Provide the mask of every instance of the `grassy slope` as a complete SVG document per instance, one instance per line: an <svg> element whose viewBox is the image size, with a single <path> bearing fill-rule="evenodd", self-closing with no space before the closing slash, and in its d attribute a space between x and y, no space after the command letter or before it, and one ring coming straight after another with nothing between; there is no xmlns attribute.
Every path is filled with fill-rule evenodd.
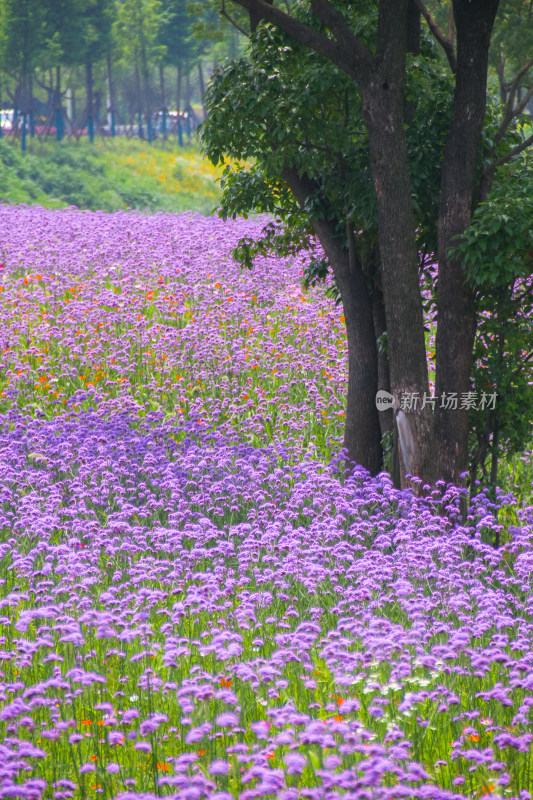
<svg viewBox="0 0 533 800"><path fill-rule="evenodd" d="M92 146L86 141L31 143L26 154L20 152L18 142L5 140L0 141L0 194L3 201L16 204L20 203L39 204L48 208L59 208L71 205L92 210L114 211L129 208L153 211L181 212L191 210L206 214L212 213L217 203L219 189L216 182L219 172L203 159L198 149L190 147L179 149L172 143L158 143L149 147L144 141L117 139L110 141L99 141Z"/></svg>

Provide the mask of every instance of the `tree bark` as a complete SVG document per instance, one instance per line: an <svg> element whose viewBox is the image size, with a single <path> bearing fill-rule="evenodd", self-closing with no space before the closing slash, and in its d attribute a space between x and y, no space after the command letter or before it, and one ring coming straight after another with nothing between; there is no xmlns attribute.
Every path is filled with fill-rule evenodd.
<svg viewBox="0 0 533 800"><path fill-rule="evenodd" d="M383 459L380 427L376 402L376 394L378 386L377 351L371 304L362 267L352 248L348 249L342 245L334 223L325 219L313 219L312 224L330 265L341 296L347 334L348 356L348 394L343 447L348 451L348 461L361 465L374 476L383 469ZM309 179L299 176L295 169L285 169L282 175L300 205L304 205L312 190Z"/></svg>
<svg viewBox="0 0 533 800"><path fill-rule="evenodd" d="M438 399L435 416L438 476L448 482L459 483L468 463L468 409L447 408L441 399L454 392L460 400L462 394L471 390L471 377L473 350L476 327L475 294L467 281L461 262L449 255L449 250L470 223L474 191L475 169L480 147L485 110L489 44L499 0L453 0L457 47L457 68L453 112L442 164L438 233L438 262L436 361L436 395Z"/></svg>
<svg viewBox="0 0 533 800"><path fill-rule="evenodd" d="M371 297L372 313L374 329L374 337L377 344L380 339L387 331L385 308L383 295L376 276L373 279L373 283ZM377 347L377 360L378 380L377 389L390 393L390 373L388 355L385 348L381 348ZM394 427L394 423L393 408L379 411L380 432L382 438L388 434L392 434Z"/></svg>
<svg viewBox="0 0 533 800"><path fill-rule="evenodd" d="M413 398L412 406L403 408L413 444L408 454L400 439L402 485L407 485L405 475L410 474L430 483L433 478L434 454L431 405L423 403L423 397L430 395L424 336L423 315L418 273L418 266L407 147L404 129L403 79L407 41L408 1L398 0L393 4L383 0L380 4L376 65L367 83L360 84L363 101L363 118L368 132L371 168L377 203L379 240L387 325L391 391L397 402L403 397Z"/></svg>

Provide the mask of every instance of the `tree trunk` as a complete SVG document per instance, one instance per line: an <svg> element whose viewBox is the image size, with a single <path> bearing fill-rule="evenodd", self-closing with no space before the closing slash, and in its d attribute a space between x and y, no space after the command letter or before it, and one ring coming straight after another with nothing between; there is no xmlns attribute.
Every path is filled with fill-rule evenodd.
<svg viewBox="0 0 533 800"><path fill-rule="evenodd" d="M468 465L468 410L460 407L461 394L471 390L472 357L476 326L475 295L467 281L461 262L448 254L456 237L464 233L470 222L474 189L475 168L479 153L485 110L489 43L499 0L476 1L454 0L455 24L457 40L457 69L453 113L443 158L438 231L438 262L436 361L436 395L438 399L435 417L435 432L438 460L438 477L458 484ZM459 401L457 409L447 408L443 399L455 392Z"/></svg>
<svg viewBox="0 0 533 800"><path fill-rule="evenodd" d="M93 104L93 79L92 62L86 62L86 107L87 129L89 139L91 143L94 141L94 127Z"/></svg>
<svg viewBox="0 0 533 800"><path fill-rule="evenodd" d="M198 63L198 70L199 88L201 99L202 108L203 114L204 121L206 117L206 110L204 98L205 90L205 85L203 73L203 68L202 63L200 60Z"/></svg>
<svg viewBox="0 0 533 800"><path fill-rule="evenodd" d="M186 62L185 75L185 104L186 118L185 116L186 130L187 134L189 143L190 143L191 133L191 95L190 72L190 67L189 62Z"/></svg>
<svg viewBox="0 0 533 800"><path fill-rule="evenodd" d="M143 111L143 102L139 69L138 64L138 55L135 51L135 64L134 69L137 107L136 109L138 120L138 132L139 138L144 139L144 132L142 115Z"/></svg>
<svg viewBox="0 0 533 800"><path fill-rule="evenodd" d="M163 62L159 62L159 72L160 94L160 105L162 109L166 107L165 96L165 84L164 67Z"/></svg>
<svg viewBox="0 0 533 800"><path fill-rule="evenodd" d="M185 101L186 99L185 105L186 109L189 109L191 101L191 95L190 72L190 68L188 62L186 67L185 86L185 92L186 96Z"/></svg>
<svg viewBox="0 0 533 800"><path fill-rule="evenodd" d="M431 405L423 400L429 396L429 386L413 212L407 147L404 130L403 97L403 78L407 39L408 0L398 0L394 3L380 2L379 36L380 42L376 65L366 81L360 85L363 102L363 118L368 132L371 168L377 203L379 241L387 324L391 392L398 403L407 398L408 402L398 413L402 414L403 426L400 431L400 449L403 486L408 485L405 475L417 476L430 484L434 478L434 448Z"/></svg>
<svg viewBox="0 0 533 800"><path fill-rule="evenodd" d="M180 64L177 64L177 73L176 96L176 105L177 111L176 128L178 139L178 145L183 148L183 132L181 115L181 107L182 69Z"/></svg>
<svg viewBox="0 0 533 800"><path fill-rule="evenodd" d="M148 62L144 39L141 42L141 58L143 102L145 113L147 132L147 139L148 143L152 143L152 108L150 86Z"/></svg>
<svg viewBox="0 0 533 800"><path fill-rule="evenodd" d="M166 140L167 136L167 110L166 106L165 85L164 66L162 60L159 65L160 88L161 104L161 131L164 139Z"/></svg>
<svg viewBox="0 0 533 800"><path fill-rule="evenodd" d="M112 71L111 54L109 50L106 57L107 69L107 75L108 97L109 101L108 106L110 133L113 138L116 132L115 127L116 123L114 89L112 77Z"/></svg>
<svg viewBox="0 0 533 800"><path fill-rule="evenodd" d="M54 118L56 129L56 138L59 142L63 139L64 131L64 126L61 95L61 68L59 64L56 68L56 84L54 98Z"/></svg>
<svg viewBox="0 0 533 800"><path fill-rule="evenodd" d="M383 469L380 425L376 403L376 394L378 386L377 351L371 304L362 267L352 248L348 249L342 246L334 224L326 219L314 219L312 224L332 269L341 297L347 333L348 357L348 394L343 447L348 451L348 461L361 465L374 476ZM285 169L282 176L299 203L303 206L312 190L307 179L299 177L295 169Z"/></svg>
<svg viewBox="0 0 533 800"><path fill-rule="evenodd" d="M371 297L372 313L374 329L374 336L376 344L387 331L385 308L383 295L376 276L374 276ZM390 393L390 373L388 355L386 348L381 339L382 345L377 347L378 391L384 391ZM393 408L381 410L379 414L380 428L382 438L388 434L393 432L394 427Z"/></svg>
<svg viewBox="0 0 533 800"><path fill-rule="evenodd" d="M29 123L30 137L33 138L35 134L35 117L34 113L33 90L33 76L31 72L30 73L28 79L29 110Z"/></svg>

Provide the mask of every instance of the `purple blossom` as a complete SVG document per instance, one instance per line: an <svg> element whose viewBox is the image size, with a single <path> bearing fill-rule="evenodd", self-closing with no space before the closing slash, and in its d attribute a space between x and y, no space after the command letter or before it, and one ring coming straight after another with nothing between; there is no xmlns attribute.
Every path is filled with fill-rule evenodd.
<svg viewBox="0 0 533 800"><path fill-rule="evenodd" d="M209 773L212 775L228 775L230 770L230 766L228 762L224 760L214 760L209 766Z"/></svg>
<svg viewBox="0 0 533 800"><path fill-rule="evenodd" d="M238 722L238 718L236 714L232 712L224 712L215 717L215 725L222 727L231 727L237 725Z"/></svg>

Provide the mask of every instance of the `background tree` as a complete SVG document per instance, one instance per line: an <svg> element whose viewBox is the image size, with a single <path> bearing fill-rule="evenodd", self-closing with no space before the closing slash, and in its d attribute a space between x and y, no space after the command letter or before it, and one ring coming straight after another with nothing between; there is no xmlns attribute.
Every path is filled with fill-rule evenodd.
<svg viewBox="0 0 533 800"><path fill-rule="evenodd" d="M181 137L181 121L179 115L183 108L190 105L190 71L198 55L199 49L199 42L195 39L192 29L192 20L187 11L187 3L183 0L163 0L161 23L158 35L158 41L164 50L163 63L176 68L176 109L178 113L178 130ZM184 104L183 87L183 79L185 75L187 90Z"/></svg>
<svg viewBox="0 0 533 800"><path fill-rule="evenodd" d="M27 124L30 120L32 91L31 82L34 70L42 57L45 44L46 7L38 0L3 0L2 18L3 22L3 71L16 77L13 89L9 94L15 111L15 125L20 121L21 137L21 147L25 149Z"/></svg>
<svg viewBox="0 0 533 800"><path fill-rule="evenodd" d="M44 36L45 40L42 57L39 64L41 68L50 71L50 85L42 87L47 89L51 100L47 125L56 127L56 139L61 140L64 134L64 115L62 85L62 67L71 67L79 63L78 58L83 29L83 18L84 4L83 0L46 0L43 4L45 11Z"/></svg>
<svg viewBox="0 0 533 800"><path fill-rule="evenodd" d="M115 7L113 0L85 0L80 13L80 30L76 57L77 63L85 66L86 84L86 99L85 120L90 140L94 139L94 110L93 67L95 63L100 62L109 55L112 42L112 25ZM111 84L110 67L108 63L108 80Z"/></svg>
<svg viewBox="0 0 533 800"><path fill-rule="evenodd" d="M150 65L163 57L165 49L158 41L159 28L162 22L162 3L158 0L119 0L113 30L123 63L133 68L135 78L136 100L137 112L139 116L139 134L143 134L142 118L146 124L148 142L153 139L152 121L153 105L150 81Z"/></svg>

